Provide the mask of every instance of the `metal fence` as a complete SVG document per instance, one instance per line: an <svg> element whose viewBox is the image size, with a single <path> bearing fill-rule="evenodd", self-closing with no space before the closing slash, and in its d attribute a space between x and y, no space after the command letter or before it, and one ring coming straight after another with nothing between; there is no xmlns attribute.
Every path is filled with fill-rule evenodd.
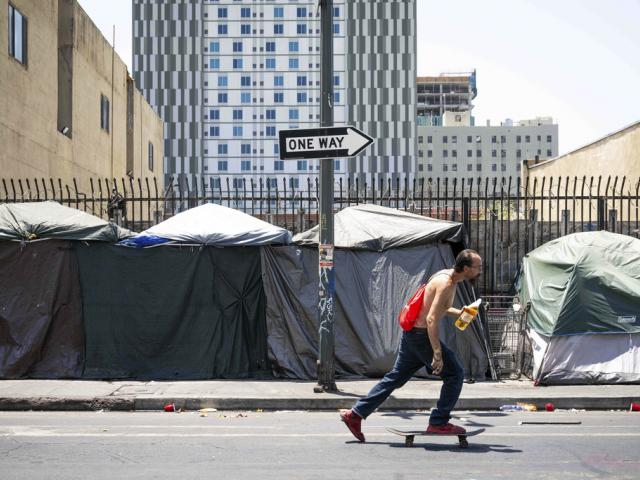
<svg viewBox="0 0 640 480"><path fill-rule="evenodd" d="M334 190L334 211L364 203L371 203L399 209L434 218L463 222L467 229L470 248L478 250L484 260L484 270L479 286L480 294L510 294L522 258L527 252L548 241L573 232L606 230L638 238L640 230L639 201L640 179L602 177L551 177L522 182L520 178L436 179L402 179L366 182L337 180ZM133 231L141 231L182 211L206 203L215 203L234 208L297 233L312 227L318 223L319 187L318 178L309 178L301 184L285 179L280 183L259 179L249 181L228 178L215 182L193 182L169 180L163 189L155 179L89 179L86 188L80 188L75 178L70 186L59 179L0 179L0 203L54 200L105 219L110 219Z"/></svg>

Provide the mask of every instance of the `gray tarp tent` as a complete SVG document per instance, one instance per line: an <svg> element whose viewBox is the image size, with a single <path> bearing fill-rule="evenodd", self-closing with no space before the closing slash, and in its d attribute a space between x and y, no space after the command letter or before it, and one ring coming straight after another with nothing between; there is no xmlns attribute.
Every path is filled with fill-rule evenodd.
<svg viewBox="0 0 640 480"><path fill-rule="evenodd" d="M0 378L76 378L82 375L84 347L81 293L74 245L76 241L91 242L114 242L127 236L129 232L89 214L50 201L0 205Z"/></svg>
<svg viewBox="0 0 640 480"><path fill-rule="evenodd" d="M454 263L455 253L463 248L463 224L436 220L393 209L372 205L361 205L344 209L335 216L335 248L334 258L336 281L335 318L336 373L344 377L379 377L392 367L400 340L401 330L397 322L397 314L406 301L431 274ZM316 377L318 333L318 227L293 237L295 245L263 248L262 265L267 306L267 319L269 358L277 375L287 378L311 379ZM456 330L451 319L441 323L442 339L460 355L467 377L485 380L489 365L485 330L479 321L463 332ZM458 289L457 305L468 304L472 299L472 293L468 285Z"/></svg>
<svg viewBox="0 0 640 480"><path fill-rule="evenodd" d="M604 384L640 382L640 240L630 237L604 231L578 233L565 236L547 243L527 254L523 262L523 271L520 281L520 295L523 302L531 305L528 315L529 334L532 342L534 366L534 379L541 384Z"/></svg>
<svg viewBox="0 0 640 480"><path fill-rule="evenodd" d="M238 378L267 374L265 311L260 259L260 246L269 243L281 244L290 242L290 232L235 210L212 204L206 204L183 212L140 234L160 236L175 243L142 249L117 246L82 248L78 250L82 284L92 284L92 288L83 291L86 337L86 357L85 378L122 378L187 379Z"/></svg>

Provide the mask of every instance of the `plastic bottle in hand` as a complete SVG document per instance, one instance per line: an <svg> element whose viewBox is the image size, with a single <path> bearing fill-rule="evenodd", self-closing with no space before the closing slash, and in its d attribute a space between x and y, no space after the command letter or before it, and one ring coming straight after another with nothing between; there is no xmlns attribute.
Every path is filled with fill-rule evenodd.
<svg viewBox="0 0 640 480"><path fill-rule="evenodd" d="M478 299L470 305L463 307L461 315L455 320L455 325L459 330L464 331L475 317L476 317L482 300Z"/></svg>

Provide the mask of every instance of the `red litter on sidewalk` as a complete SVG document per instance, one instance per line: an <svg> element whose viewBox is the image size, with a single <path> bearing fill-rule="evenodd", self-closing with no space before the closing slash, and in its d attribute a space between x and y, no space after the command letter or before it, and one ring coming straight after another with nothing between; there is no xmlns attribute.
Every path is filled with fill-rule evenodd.
<svg viewBox="0 0 640 480"><path fill-rule="evenodd" d="M176 410L175 404L173 402L172 404L168 404L164 406L164 411L167 412L175 412Z"/></svg>
<svg viewBox="0 0 640 480"><path fill-rule="evenodd" d="M640 411L640 403L632 402L630 406L630 411Z"/></svg>
<svg viewBox="0 0 640 480"><path fill-rule="evenodd" d="M549 402L545 404L545 410L549 412L553 412L555 409L554 404Z"/></svg>

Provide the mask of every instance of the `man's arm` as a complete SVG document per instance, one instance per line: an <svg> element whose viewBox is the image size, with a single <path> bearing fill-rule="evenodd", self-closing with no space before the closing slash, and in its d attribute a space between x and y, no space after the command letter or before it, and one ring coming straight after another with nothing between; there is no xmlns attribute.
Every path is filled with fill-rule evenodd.
<svg viewBox="0 0 640 480"><path fill-rule="evenodd" d="M443 365L442 354L439 336L439 319L448 311L448 307L452 294L452 289L455 288L448 280L437 280L434 284L435 294L434 298L426 318L429 340L433 350L433 358L432 365L434 375L440 375Z"/></svg>
<svg viewBox="0 0 640 480"><path fill-rule="evenodd" d="M445 313L448 315L456 318L462 315L463 311L462 309L458 309L454 307L451 307L447 309Z"/></svg>

